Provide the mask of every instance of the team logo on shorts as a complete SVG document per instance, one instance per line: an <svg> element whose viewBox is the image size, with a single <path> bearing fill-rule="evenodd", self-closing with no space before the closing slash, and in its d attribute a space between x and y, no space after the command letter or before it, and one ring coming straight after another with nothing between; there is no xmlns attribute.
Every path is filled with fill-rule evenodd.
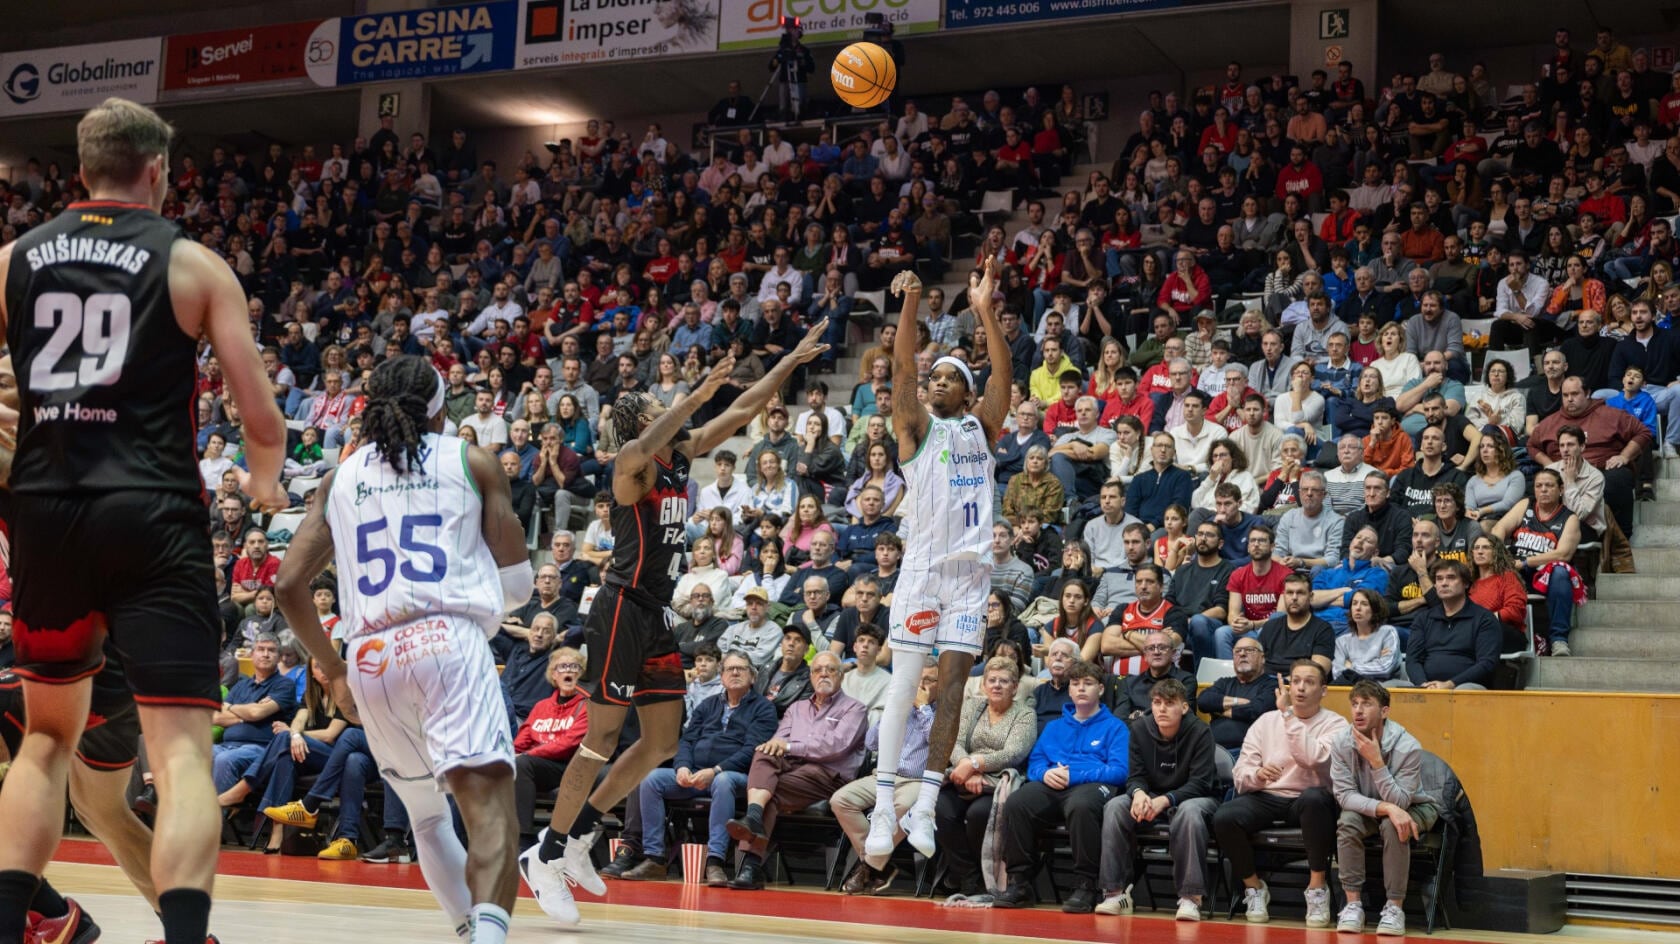
<svg viewBox="0 0 1680 944"><path fill-rule="evenodd" d="M361 644L357 650L355 659L358 670L363 674L377 679L386 671L388 664L384 651L387 645L380 639L370 639Z"/></svg>
<svg viewBox="0 0 1680 944"><path fill-rule="evenodd" d="M905 622L905 629L913 635L919 635L936 628L941 617L936 611L925 610L910 615Z"/></svg>

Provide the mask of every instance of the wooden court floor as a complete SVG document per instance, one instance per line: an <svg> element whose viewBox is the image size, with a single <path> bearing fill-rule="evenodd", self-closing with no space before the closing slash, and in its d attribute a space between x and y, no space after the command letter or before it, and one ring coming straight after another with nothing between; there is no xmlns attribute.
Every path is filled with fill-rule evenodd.
<svg viewBox="0 0 1680 944"><path fill-rule="evenodd" d="M574 930L560 930L547 919L522 888L509 941L519 944L572 940L638 944L728 940L732 944L820 941L847 944L1029 944L1040 941L1146 944L1313 944L1378 940L1307 930L1298 922L1278 919L1267 925L1212 921L1189 925L1144 911L1129 918L1063 914L1051 908L1015 911L950 909L909 897L852 898L833 893L780 889L752 892L686 887L679 883L609 883L606 899L580 898L583 924ZM418 865L392 866L224 852L219 862L212 930L224 944L457 944L425 886ZM102 942L136 943L161 935L158 922L97 842L67 839L48 873L60 890L82 904L104 931ZM1680 934L1572 926L1546 938L1454 931L1412 937L1440 943L1526 941L1548 944L1680 944Z"/></svg>

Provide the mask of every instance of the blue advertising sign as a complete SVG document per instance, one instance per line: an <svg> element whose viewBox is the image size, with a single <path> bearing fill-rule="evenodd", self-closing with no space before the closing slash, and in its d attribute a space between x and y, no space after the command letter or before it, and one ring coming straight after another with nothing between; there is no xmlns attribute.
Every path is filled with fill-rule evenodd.
<svg viewBox="0 0 1680 944"><path fill-rule="evenodd" d="M518 3L514 0L332 19L322 23L310 40L309 75L318 85L329 86L509 70L513 65L518 26Z"/></svg>
<svg viewBox="0 0 1680 944"><path fill-rule="evenodd" d="M946 0L945 28L966 28L1005 25L1036 21L1118 14L1146 10L1168 9L1208 1L1204 0Z"/></svg>

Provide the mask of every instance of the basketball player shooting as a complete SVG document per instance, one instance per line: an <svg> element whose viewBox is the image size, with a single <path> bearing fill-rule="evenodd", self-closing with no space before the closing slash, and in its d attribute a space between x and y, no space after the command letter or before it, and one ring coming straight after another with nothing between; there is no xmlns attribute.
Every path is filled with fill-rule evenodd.
<svg viewBox="0 0 1680 944"><path fill-rule="evenodd" d="M901 273L891 286L905 297L893 351L893 425L907 488L905 521L899 532L907 537L902 568L890 610L890 647L904 659L896 658L880 726L875 803L864 854L879 869L904 835L920 853L931 856L935 849L934 808L959 728L964 684L984 641L984 608L991 578L990 540L993 522L994 460L992 452L1008 410L1012 375L1008 344L996 311L997 268L990 258L977 279L971 279L968 301L981 320L993 369L979 402L970 366L955 357L939 357L929 375L926 408L917 397L917 315L922 287L913 273ZM916 801L900 822L894 806L895 776L923 662L935 648L939 653L940 690L925 769Z"/></svg>
<svg viewBox="0 0 1680 944"><path fill-rule="evenodd" d="M695 392L669 409L642 392L623 394L613 406L611 419L622 445L613 465L611 521L614 552L584 625L590 660L581 686L589 693L587 734L565 771L551 819L540 840L520 856L520 868L544 912L565 925L577 924L578 912L568 882L598 896L606 890L589 857L600 819L658 766L675 755L682 723L685 677L673 630L677 618L669 608L683 560L690 460L717 447L759 411L799 367L825 352L826 319L811 327L799 344L722 414L690 433L685 429L688 419L717 393L735 365L729 356L717 363ZM613 751L628 711L636 708L641 735L613 765L607 777L590 792L598 773Z"/></svg>
<svg viewBox="0 0 1680 944"><path fill-rule="evenodd" d="M491 454L443 432L446 383L429 362L417 356L397 356L376 367L367 383L361 435L368 444L323 478L318 499L296 532L276 579L276 594L282 613L331 683L335 702L353 722L359 718L382 773L409 811L423 875L459 936L476 944L503 944L518 890L514 755L494 662L485 640L497 633L503 613L528 601L534 583L523 528L512 508L508 480ZM341 612L355 671L349 670L315 614L311 583L332 560L339 576ZM454 797L468 834L470 853L456 834L444 789Z"/></svg>
<svg viewBox="0 0 1680 944"><path fill-rule="evenodd" d="M194 451L193 404L199 339L207 337L243 414L248 474L241 483L261 511L275 511L289 504L278 482L286 430L250 334L245 294L225 261L158 214L167 190L171 128L153 110L113 97L88 112L77 125L79 168L92 196L0 250L0 321L16 364L21 413L12 476L17 675L22 678L28 725L0 796L0 821L8 832L0 848L0 944L24 941L27 905L60 838L71 760L85 727L108 636L118 654L139 714L160 800L150 867L167 944L205 944L220 827L211 772L210 718L223 707L218 680L220 639L209 534Z"/></svg>

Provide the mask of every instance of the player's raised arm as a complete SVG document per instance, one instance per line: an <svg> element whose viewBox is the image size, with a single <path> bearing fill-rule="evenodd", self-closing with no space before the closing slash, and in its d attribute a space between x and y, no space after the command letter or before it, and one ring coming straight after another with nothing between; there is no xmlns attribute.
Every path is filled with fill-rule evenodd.
<svg viewBox="0 0 1680 944"><path fill-rule="evenodd" d="M827 329L829 319L824 319L811 327L795 348L785 356L760 380L742 393L727 410L697 430L683 446L690 458L703 455L723 442L761 410L775 392L782 388L795 369L826 352L830 346L820 341ZM701 401L709 400L717 389L704 386L687 399Z"/></svg>
<svg viewBox="0 0 1680 944"><path fill-rule="evenodd" d="M895 277L891 289L902 293L903 301L892 353L893 409L893 428L900 452L900 461L907 461L915 455L928 428L929 416L925 407L918 398L918 374L916 361L919 320L918 315L922 285L914 273L906 271Z"/></svg>
<svg viewBox="0 0 1680 944"><path fill-rule="evenodd" d="M988 255L979 282L969 288L970 307L976 311L986 333L988 358L992 370L975 413L984 427L988 442L997 442L1008 414L1013 376L1009 345L1000 321L996 296L998 278L996 258Z"/></svg>
<svg viewBox="0 0 1680 944"><path fill-rule="evenodd" d="M664 410L644 429L632 436L625 434L626 429L634 429L639 419L632 417L620 418L619 405L614 403L613 423L620 432L620 448L614 460L614 494L622 502L639 501L639 494L631 498L620 497L617 492L619 480L640 482L652 457L673 442L688 420L716 392L733 368L734 358L725 355L711 370L699 388L670 408ZM648 396L643 402L651 406L654 401Z"/></svg>
<svg viewBox="0 0 1680 944"><path fill-rule="evenodd" d="M251 333L246 297L226 262L201 245L183 240L176 242L170 257L169 281L171 297L183 328L192 334L195 326L208 338L221 366L227 387L240 408L249 478L240 484L264 512L285 509L290 503L279 483L287 431Z"/></svg>

